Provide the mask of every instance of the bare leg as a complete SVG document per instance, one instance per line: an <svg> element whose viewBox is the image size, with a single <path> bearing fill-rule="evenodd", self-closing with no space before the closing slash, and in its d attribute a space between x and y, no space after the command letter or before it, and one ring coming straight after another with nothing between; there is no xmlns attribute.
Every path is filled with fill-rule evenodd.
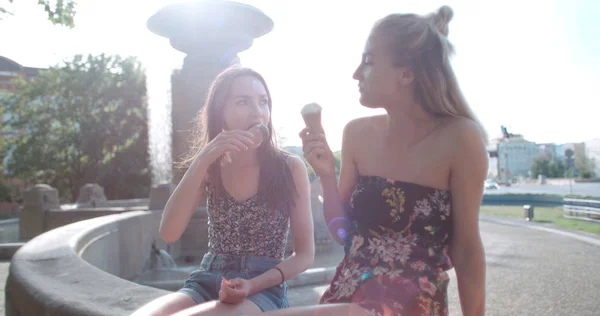
<svg viewBox="0 0 600 316"><path fill-rule="evenodd" d="M270 316L330 316L334 315L347 316L364 316L368 315L366 310L355 304L344 303L342 304L326 304L292 308L283 309L264 313L261 315Z"/></svg>
<svg viewBox="0 0 600 316"><path fill-rule="evenodd" d="M215 301L208 302L189 308L173 315L174 316L208 316L206 315L233 316L255 314L261 314L262 312L260 308L253 302L247 299L238 304L228 304Z"/></svg>
<svg viewBox="0 0 600 316"><path fill-rule="evenodd" d="M148 303L133 313L131 316L163 316L170 315L177 312L197 305L197 303L189 296L185 294L181 293L172 293L167 295L160 297Z"/></svg>

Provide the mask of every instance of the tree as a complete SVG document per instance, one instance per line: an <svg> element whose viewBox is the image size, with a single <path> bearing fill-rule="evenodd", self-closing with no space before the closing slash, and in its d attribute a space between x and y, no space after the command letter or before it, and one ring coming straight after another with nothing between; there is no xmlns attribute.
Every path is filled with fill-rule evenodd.
<svg viewBox="0 0 600 316"><path fill-rule="evenodd" d="M8 138L3 134L6 132L4 119L6 114L6 107L0 107L0 119L2 119L0 127L0 202L12 202L15 198L15 189L7 180L5 176L4 165L4 160L8 153L9 149Z"/></svg>
<svg viewBox="0 0 600 316"><path fill-rule="evenodd" d="M102 56L75 56L73 60L41 72L38 78L29 81L21 78L16 81L16 93L0 98L0 104L10 115L7 126L13 132L9 134L9 142L12 146L6 164L9 175L20 178L30 183L41 182L50 184L58 189L64 201L76 199L79 188L86 183L98 183L103 186L108 199L120 199L147 196L150 183L147 119L146 78L139 62L133 58L122 58L118 56Z"/></svg>
<svg viewBox="0 0 600 316"><path fill-rule="evenodd" d="M572 149L568 149L564 152L566 159L566 168L569 169L574 167L574 159L573 161L574 152Z"/></svg>
<svg viewBox="0 0 600 316"><path fill-rule="evenodd" d="M76 1L72 0L58 0L54 1L48 0L38 0L38 5L43 6L48 16L48 20L55 25L63 25L72 28L74 27L74 17L76 13ZM7 15L13 15L4 5L0 5L0 20ZM14 0L8 0L8 3L13 3Z"/></svg>
<svg viewBox="0 0 600 316"><path fill-rule="evenodd" d="M4 159L6 155L7 149L6 139L4 137L0 137L0 202L13 202L13 188L10 184L5 181L3 163ZM0 109L0 118L2 111ZM0 132L0 136L2 135Z"/></svg>
<svg viewBox="0 0 600 316"><path fill-rule="evenodd" d="M549 172L548 176L552 178L558 178L563 177L565 172L566 168L562 160L552 157L548 162L548 172Z"/></svg>
<svg viewBox="0 0 600 316"><path fill-rule="evenodd" d="M553 157L549 158L542 156L538 156L533 162L531 168L531 174L532 178L537 178L540 174L551 178L556 178L563 177L565 173L565 167L562 161Z"/></svg>
<svg viewBox="0 0 600 316"><path fill-rule="evenodd" d="M337 178L339 178L341 163L341 151L338 151L333 153L335 160L335 164L336 174ZM301 155L301 157L305 164L306 165L309 178L309 181L312 182L316 177L316 175L312 167L303 155Z"/></svg>
<svg viewBox="0 0 600 316"><path fill-rule="evenodd" d="M591 159L586 156L584 156L581 163L577 168L581 177L584 178L592 178L596 176L597 176L595 172L596 167L596 163L595 159Z"/></svg>
<svg viewBox="0 0 600 316"><path fill-rule="evenodd" d="M535 158L532 164L530 169L532 178L536 178L540 175L543 175L548 176L549 172L548 164L549 160L546 157L540 156L536 158Z"/></svg>

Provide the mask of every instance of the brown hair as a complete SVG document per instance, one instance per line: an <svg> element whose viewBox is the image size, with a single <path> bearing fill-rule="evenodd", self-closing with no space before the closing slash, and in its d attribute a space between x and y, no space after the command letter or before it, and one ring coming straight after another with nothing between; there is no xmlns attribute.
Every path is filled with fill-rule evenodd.
<svg viewBox="0 0 600 316"><path fill-rule="evenodd" d="M192 145L190 150L179 165L186 169L201 150L223 130L223 106L229 96L232 85L236 78L247 76L251 76L259 80L263 85L267 93L269 110L272 110L272 99L267 85L263 77L257 72L251 69L234 66L221 72L213 82L208 92L205 104L195 120L195 127L192 134ZM285 159L290 155L286 152L278 149L274 135L271 119L268 123L269 134L258 149L260 164L259 186L257 195L260 201L266 203L271 210L279 210L286 211L293 205L294 197L297 193L291 170ZM226 194L221 177L221 166L223 162L223 157L219 157L208 169L208 180L214 189L214 193L218 196L222 196Z"/></svg>
<svg viewBox="0 0 600 316"><path fill-rule="evenodd" d="M448 25L453 16L452 8L443 5L437 12L422 16L414 14L391 14L378 21L373 27L372 34L381 32L388 40L388 48L397 67L409 67L415 75L414 92L420 106L428 113L435 116L446 116L461 117L473 120L479 125L484 142L488 141L486 131L466 101L460 89L450 62L450 57L454 52L454 48L448 39Z"/></svg>

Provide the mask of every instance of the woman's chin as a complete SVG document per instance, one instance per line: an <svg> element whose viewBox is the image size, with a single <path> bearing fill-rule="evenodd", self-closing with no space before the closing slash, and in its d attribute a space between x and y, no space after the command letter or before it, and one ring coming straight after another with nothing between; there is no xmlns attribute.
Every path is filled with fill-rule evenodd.
<svg viewBox="0 0 600 316"><path fill-rule="evenodd" d="M359 101L361 105L367 108L376 109L374 108L379 108L379 106L374 106L372 102L369 102L368 98L366 98L364 94L361 94Z"/></svg>

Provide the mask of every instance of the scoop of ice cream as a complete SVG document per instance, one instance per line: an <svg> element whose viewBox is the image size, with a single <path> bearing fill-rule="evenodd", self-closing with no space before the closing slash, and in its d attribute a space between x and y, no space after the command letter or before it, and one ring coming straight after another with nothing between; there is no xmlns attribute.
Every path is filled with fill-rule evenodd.
<svg viewBox="0 0 600 316"><path fill-rule="evenodd" d="M257 143L256 146L257 147L261 145L263 141L267 139L269 135L269 128L265 125L261 123L251 127L248 131L252 133L255 137L254 141Z"/></svg>
<svg viewBox="0 0 600 316"><path fill-rule="evenodd" d="M304 115L309 115L309 114L321 112L322 108L319 104L315 103L308 103L310 104L306 104L301 110L301 114Z"/></svg>

